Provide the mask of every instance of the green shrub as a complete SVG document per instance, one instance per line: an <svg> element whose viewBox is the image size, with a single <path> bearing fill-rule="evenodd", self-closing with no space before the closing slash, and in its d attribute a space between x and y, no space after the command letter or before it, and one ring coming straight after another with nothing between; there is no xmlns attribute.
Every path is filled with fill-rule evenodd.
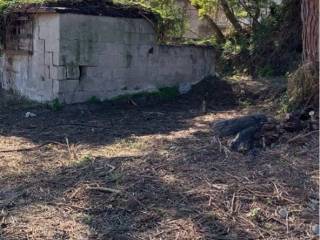
<svg viewBox="0 0 320 240"><path fill-rule="evenodd" d="M98 97L94 96L93 96L88 99L88 103L93 104L97 104L101 103L101 101Z"/></svg>
<svg viewBox="0 0 320 240"><path fill-rule="evenodd" d="M178 87L163 87L165 88L161 88L157 91L159 92L155 92L154 95L159 97L161 99L170 99L174 98L179 95L179 92Z"/></svg>
<svg viewBox="0 0 320 240"><path fill-rule="evenodd" d="M2 12L9 7L13 6L17 6L21 4L34 3L42 3L46 1L44 0L0 0L0 13Z"/></svg>
<svg viewBox="0 0 320 240"><path fill-rule="evenodd" d="M158 19L158 23L155 27L159 41L164 43L181 41L187 27L185 12L182 8L178 7L176 0L115 0L115 2L124 4L139 5L144 8L146 8L158 14L161 17Z"/></svg>
<svg viewBox="0 0 320 240"><path fill-rule="evenodd" d="M63 105L58 99L54 99L50 106L52 107L50 108L54 111L58 111L62 109L63 107Z"/></svg>
<svg viewBox="0 0 320 240"><path fill-rule="evenodd" d="M179 91L177 86L173 87L169 87L159 88L158 91L150 92L142 92L131 94L119 95L109 100L114 101L126 101L132 99L132 100L139 99L146 99L144 100L150 99L165 100L169 100L174 98L179 95Z"/></svg>

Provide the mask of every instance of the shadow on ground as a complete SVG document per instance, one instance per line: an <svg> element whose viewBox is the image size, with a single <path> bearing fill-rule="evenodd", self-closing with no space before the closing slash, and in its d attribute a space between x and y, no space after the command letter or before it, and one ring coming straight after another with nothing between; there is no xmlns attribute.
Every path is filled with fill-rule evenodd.
<svg viewBox="0 0 320 240"><path fill-rule="evenodd" d="M54 228L57 212L64 211L67 219L73 217L77 214L81 214L79 221L83 224L89 226L89 232L82 231L76 235L77 240L81 238L102 239L146 239L150 238L183 239L254 239L251 235L244 229L228 222L213 211L212 189L207 192L205 188L210 188L210 182L220 176L215 167L210 167L214 161L218 161L224 155L213 151L210 160L204 157L205 151L195 152L191 151L190 147L198 145L199 138L210 139L210 134L200 132L172 140L155 141L147 151L132 156L110 157L103 155L93 157L87 156L68 167L61 167L49 172L36 171L24 173L14 173L5 177L0 183L2 190L0 199L5 199L1 207L5 209L6 213L19 221L12 223L8 219L2 224L3 236L7 239L23 239L27 237L28 231L20 224L31 221L33 225L42 224L47 227L34 234L35 238L66 239L70 237L70 230L58 231L59 227ZM168 121L166 114L161 116L166 135L175 129L168 129L165 123ZM102 189L95 190L94 187L106 187L121 191L120 193L115 193ZM70 158L64 146L57 150L63 154L62 158ZM52 154L49 146L40 150L48 155ZM40 153L31 153L26 152L26 159ZM117 123L124 128L130 128L126 123ZM32 208L44 209L39 213ZM109 141L102 140L99 144L105 144ZM226 206L222 206L222 211L227 211ZM77 130L69 128L70 132ZM143 125L150 128L157 122L150 126ZM193 150L199 150L198 146Z"/></svg>
<svg viewBox="0 0 320 240"><path fill-rule="evenodd" d="M318 215L313 211L305 212L308 216L303 215L302 209L307 209L308 200L317 196L317 188L311 173L317 169L317 156L309 153L300 157L294 156L290 159L284 157L282 148L270 150L249 155L242 155L225 151L223 147L212 141L211 123L222 118L228 118L241 114L240 109L210 109L207 114L201 113L201 106L178 101L174 104L170 103L149 107L130 107L119 109L105 105L85 104L67 107L58 113L42 108L29 109L38 115L34 118L24 118L25 110L6 111L0 115L1 121L1 146L12 149L12 143L20 144L15 148L23 148L27 144L35 144L52 143L30 151L0 153L0 178L0 221L1 225L0 238L8 239L260 239L280 239L283 235L294 240L309 234L310 224L315 223ZM276 213L279 208L287 208L290 213L289 226Z"/></svg>

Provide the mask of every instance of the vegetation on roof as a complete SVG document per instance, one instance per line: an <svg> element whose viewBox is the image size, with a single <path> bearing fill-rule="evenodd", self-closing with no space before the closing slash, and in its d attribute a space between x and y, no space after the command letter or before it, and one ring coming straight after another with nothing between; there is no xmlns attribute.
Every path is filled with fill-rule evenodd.
<svg viewBox="0 0 320 240"><path fill-rule="evenodd" d="M61 0L0 0L0 11L9 13L13 11L22 11L35 7L49 7L53 8L56 12L72 12L88 14L94 14L116 16L142 17L142 14L152 18L157 13L151 9L138 4L123 4L115 3L111 1L101 0L81 0L77 1Z"/></svg>
<svg viewBox="0 0 320 240"><path fill-rule="evenodd" d="M2 13L7 9L10 7L18 6L24 4L38 3L42 3L45 1L43 0L0 0L0 13Z"/></svg>
<svg viewBox="0 0 320 240"><path fill-rule="evenodd" d="M187 21L186 12L182 8L178 6L176 0L114 0L114 1L122 4L137 5L141 6L150 10L156 13L160 16L158 27L158 35L160 42L171 43L180 43L187 28L186 19Z"/></svg>
<svg viewBox="0 0 320 240"><path fill-rule="evenodd" d="M1 15L4 16L4 13L9 13L13 10L17 10L24 11L22 10L34 6L40 6L37 4L50 7L65 7L65 9L60 8L55 10L58 12L72 12L84 14L96 14L117 17L141 17L146 18L153 23L158 35L160 42L176 42L177 39L181 39L185 31L186 26L185 21L185 17L182 9L177 6L175 0L138 0L140 1L132 0L116 0L112 1L98 0L81 0L77 1L59 0L0 0L0 25L4 25L4 22L1 23Z"/></svg>

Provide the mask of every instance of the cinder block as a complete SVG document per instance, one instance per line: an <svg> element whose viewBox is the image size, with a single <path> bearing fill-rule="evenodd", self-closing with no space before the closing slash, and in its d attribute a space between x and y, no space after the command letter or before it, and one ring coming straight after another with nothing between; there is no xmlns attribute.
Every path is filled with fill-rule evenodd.
<svg viewBox="0 0 320 240"><path fill-rule="evenodd" d="M53 99L58 98L59 91L60 85L60 81L58 80L52 80L52 89Z"/></svg>
<svg viewBox="0 0 320 240"><path fill-rule="evenodd" d="M60 52L53 52L52 55L52 64L56 66L60 65L59 60Z"/></svg>
<svg viewBox="0 0 320 240"><path fill-rule="evenodd" d="M39 53L43 54L45 51L45 40L37 38L34 38L33 43L33 53L35 54Z"/></svg>
<svg viewBox="0 0 320 240"><path fill-rule="evenodd" d="M62 66L50 66L50 68L51 78L55 80L62 80L67 79L67 74L66 67Z"/></svg>
<svg viewBox="0 0 320 240"><path fill-rule="evenodd" d="M50 72L50 66L49 65L45 65L44 68L44 78L41 80L44 81L51 79Z"/></svg>
<svg viewBox="0 0 320 240"><path fill-rule="evenodd" d="M50 52L46 52L44 53L45 55L45 64L49 66L52 65L52 53Z"/></svg>
<svg viewBox="0 0 320 240"><path fill-rule="evenodd" d="M59 93L72 92L78 91L79 89L79 80L59 80Z"/></svg>
<svg viewBox="0 0 320 240"><path fill-rule="evenodd" d="M68 79L79 79L80 77L80 70L79 65L76 65L70 64L66 66L67 78Z"/></svg>
<svg viewBox="0 0 320 240"><path fill-rule="evenodd" d="M59 58L59 52L42 52L41 54L41 58L44 53L45 55L45 64L48 65L57 65L55 66L59 65L59 61L58 56Z"/></svg>

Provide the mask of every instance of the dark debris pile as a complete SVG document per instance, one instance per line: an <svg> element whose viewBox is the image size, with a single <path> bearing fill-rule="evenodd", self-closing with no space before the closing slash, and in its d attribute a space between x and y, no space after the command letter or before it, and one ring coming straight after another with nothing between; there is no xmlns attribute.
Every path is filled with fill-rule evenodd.
<svg viewBox="0 0 320 240"><path fill-rule="evenodd" d="M194 85L193 85L191 90L184 96L197 102L206 101L208 106L214 105L215 106L221 105L219 106L232 106L236 105L237 101L237 97L234 92L233 87L231 83L216 76L208 76L201 81Z"/></svg>
<svg viewBox="0 0 320 240"><path fill-rule="evenodd" d="M299 112L293 112L286 115L285 119L281 120L277 120L271 117L268 117L263 114L258 114L250 115L228 120L219 121L213 125L213 129L215 136L220 138L231 137L228 141L228 146L231 150L241 152L246 152L255 148L262 148L271 147L282 142L282 136L287 133L298 133L302 132L302 135L296 135L297 140L301 136L319 131L319 126L318 122L319 118L313 109L306 109ZM296 139L292 139L288 141L291 142Z"/></svg>

